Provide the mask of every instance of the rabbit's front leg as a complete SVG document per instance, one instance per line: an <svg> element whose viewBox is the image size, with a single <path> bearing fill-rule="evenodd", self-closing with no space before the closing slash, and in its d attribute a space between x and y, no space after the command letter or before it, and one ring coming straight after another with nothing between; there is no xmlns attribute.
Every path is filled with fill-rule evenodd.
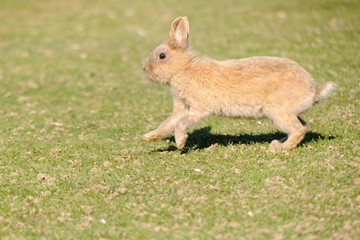
<svg viewBox="0 0 360 240"><path fill-rule="evenodd" d="M174 100L174 110L171 116L160 124L160 126L155 130L148 133L141 137L146 141L156 141L162 138L164 138L171 134L174 130L174 128L176 124L182 116L184 116L186 112L185 108L185 104L184 104L180 101L179 101Z"/></svg>
<svg viewBox="0 0 360 240"><path fill-rule="evenodd" d="M186 141L188 137L186 131L200 121L200 120L208 115L208 113L193 111L189 111L176 123L175 130L175 139L178 149L182 149L185 145Z"/></svg>

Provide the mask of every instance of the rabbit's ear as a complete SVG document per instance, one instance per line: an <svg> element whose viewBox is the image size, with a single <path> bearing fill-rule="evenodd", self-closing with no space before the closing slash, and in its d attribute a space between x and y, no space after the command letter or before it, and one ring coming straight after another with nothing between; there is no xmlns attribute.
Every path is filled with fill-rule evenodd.
<svg viewBox="0 0 360 240"><path fill-rule="evenodd" d="M170 44L174 47L186 48L188 44L189 29L189 25L187 17L179 17L173 21L170 34Z"/></svg>

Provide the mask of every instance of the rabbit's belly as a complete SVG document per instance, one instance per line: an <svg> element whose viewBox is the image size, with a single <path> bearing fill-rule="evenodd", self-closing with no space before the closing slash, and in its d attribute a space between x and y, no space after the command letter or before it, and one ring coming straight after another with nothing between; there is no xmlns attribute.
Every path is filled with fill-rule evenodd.
<svg viewBox="0 0 360 240"><path fill-rule="evenodd" d="M251 106L247 106L244 105L240 106L222 107L220 108L215 110L213 114L226 117L234 117L243 118L256 119L265 117L262 106L255 106L257 107Z"/></svg>

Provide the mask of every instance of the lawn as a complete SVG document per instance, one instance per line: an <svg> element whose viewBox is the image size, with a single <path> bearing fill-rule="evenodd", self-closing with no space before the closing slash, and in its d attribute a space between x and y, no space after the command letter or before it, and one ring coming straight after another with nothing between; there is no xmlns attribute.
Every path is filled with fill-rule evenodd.
<svg viewBox="0 0 360 240"><path fill-rule="evenodd" d="M203 0L193 1L63 0L0 0L0 239L359 239L360 233L360 16L360 2L356 0L325 0L267 1ZM251 120L208 117L189 132L189 140L184 150L176 150L173 137L150 143L142 141L141 136L159 125L172 112L172 97L167 86L150 83L142 73L142 61L156 45L167 39L172 19L186 15L190 23L190 41L197 52L219 60L264 55L286 57L296 61L313 75L318 85L332 80L339 86L330 97L301 116L308 122L308 132L302 143L295 149L274 154L267 150L272 139L283 137L267 119Z"/></svg>

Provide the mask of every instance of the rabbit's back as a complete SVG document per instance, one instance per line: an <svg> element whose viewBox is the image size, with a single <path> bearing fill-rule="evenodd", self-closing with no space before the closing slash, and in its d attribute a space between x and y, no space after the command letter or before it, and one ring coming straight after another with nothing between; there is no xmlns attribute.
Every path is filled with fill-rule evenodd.
<svg viewBox="0 0 360 240"><path fill-rule="evenodd" d="M234 117L256 118L267 117L275 111L289 111L298 114L307 110L312 106L315 93L315 84L310 74L308 73L296 63L285 58L269 57L254 57L236 60L229 60L220 62L207 59L201 59L194 62L185 70L177 75L172 85L173 92L181 97L187 104L193 108L201 110L206 110L212 114Z"/></svg>

